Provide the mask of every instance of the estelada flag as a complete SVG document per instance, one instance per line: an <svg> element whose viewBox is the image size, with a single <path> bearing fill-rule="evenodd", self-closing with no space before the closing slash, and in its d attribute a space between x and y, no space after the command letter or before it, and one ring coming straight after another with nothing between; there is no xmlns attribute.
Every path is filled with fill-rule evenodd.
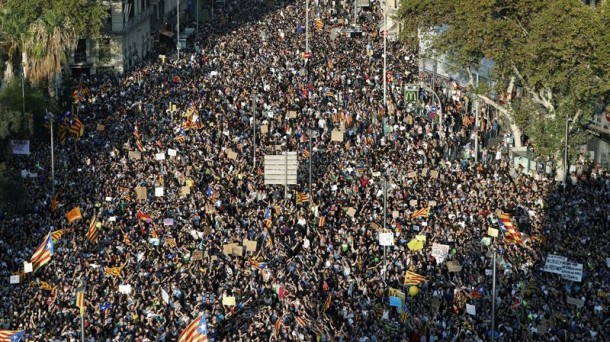
<svg viewBox="0 0 610 342"><path fill-rule="evenodd" d="M83 219L82 218L79 205L71 210L65 215L68 221L68 223L71 223L79 219Z"/></svg>
<svg viewBox="0 0 610 342"><path fill-rule="evenodd" d="M425 281L425 277L413 272L409 271L407 271L405 276L405 280L404 284L407 285L418 285L423 282Z"/></svg>
<svg viewBox="0 0 610 342"><path fill-rule="evenodd" d="M430 213L430 207L426 207L428 208L425 208L418 210L411 214L410 218L413 219L419 217L428 217Z"/></svg>

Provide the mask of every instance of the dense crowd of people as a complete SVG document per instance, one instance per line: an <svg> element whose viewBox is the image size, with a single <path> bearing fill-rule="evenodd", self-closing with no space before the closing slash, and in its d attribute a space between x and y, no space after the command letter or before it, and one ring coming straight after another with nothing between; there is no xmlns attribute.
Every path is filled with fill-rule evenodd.
<svg viewBox="0 0 610 342"><path fill-rule="evenodd" d="M6 329L25 330L27 341L72 341L80 339L80 316L74 300L77 289L85 286L85 334L88 341L176 341L182 330L200 313L206 314L210 341L485 341L491 336L492 249L497 250L496 341L600 341L610 334L608 307L610 280L607 227L610 220L610 174L595 165L584 165L562 185L545 173L518 173L506 152L486 148L481 163L463 152L474 128L463 95L444 93L442 122L433 114L429 99L425 116L417 115L406 105L402 86L419 81L417 55L395 42L388 42L388 69L393 71L387 109L383 103L383 41L375 30L381 12L377 3L358 17L364 34L350 37L330 35L332 28L351 22L353 6L346 1L312 4L312 19L318 11L324 30L311 29L311 60L304 59L304 6L246 0L230 4L181 54L148 60L122 76L97 74L84 80L90 92L76 108L86 128L85 135L56 147L56 188L60 205L51 211L49 147L35 145L31 156L10 161L10 168L36 170L41 176L26 180L33 210L21 216L5 213L0 224L0 272L6 281L1 288L0 317ZM296 150L299 159L298 186L264 185L264 155ZM20 284L8 284L8 276L20 271L51 228L70 230L57 240L52 260L35 273L25 274ZM582 282L572 282L543 270L547 254L561 255L584 266ZM497 228L496 212L508 213L522 236L523 244L508 243L501 235L489 246L481 242L490 227ZM407 270L425 277L417 294L404 284ZM390 287L406 294L401 309L388 305ZM394 245L383 249L377 237L384 227L394 234ZM79 205L83 218L69 225L65 213ZM434 243L450 246L445 258L432 257ZM98 241L86 239L92 218L98 223ZM425 238L422 250L407 246L416 236ZM412 218L412 214L429 206L430 214ZM497 136L497 123L489 123L486 130ZM117 276L103 271L120 266ZM309 161L313 181L309 189ZM569 298L584 301L576 306ZM56 289L41 288L43 282Z"/></svg>

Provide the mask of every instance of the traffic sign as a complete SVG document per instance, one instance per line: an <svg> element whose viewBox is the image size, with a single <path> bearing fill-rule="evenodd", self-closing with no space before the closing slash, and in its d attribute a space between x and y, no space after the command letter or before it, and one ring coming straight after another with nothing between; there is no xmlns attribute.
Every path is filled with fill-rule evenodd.
<svg viewBox="0 0 610 342"><path fill-rule="evenodd" d="M419 93L419 87L415 85L407 85L406 87L405 85L404 97L406 102L414 104L418 102L417 101Z"/></svg>

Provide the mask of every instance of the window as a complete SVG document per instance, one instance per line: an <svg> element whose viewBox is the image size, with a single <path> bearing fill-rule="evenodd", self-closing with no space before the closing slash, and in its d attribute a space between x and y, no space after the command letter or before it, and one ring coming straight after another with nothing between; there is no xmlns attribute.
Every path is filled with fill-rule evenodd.
<svg viewBox="0 0 610 342"><path fill-rule="evenodd" d="M77 43L77 46L74 53L74 63L78 64L79 63L86 63L87 61L87 49L86 39L79 39Z"/></svg>

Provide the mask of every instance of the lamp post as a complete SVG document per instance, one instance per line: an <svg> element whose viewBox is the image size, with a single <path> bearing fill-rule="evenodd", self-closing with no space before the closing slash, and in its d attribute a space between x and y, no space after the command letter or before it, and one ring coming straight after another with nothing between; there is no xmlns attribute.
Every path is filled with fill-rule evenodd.
<svg viewBox="0 0 610 342"><path fill-rule="evenodd" d="M384 175L384 191L383 212L384 210L383 219L383 229L384 233L386 232L387 210L387 179ZM387 268L387 246L383 245L384 251L384 264L383 281L384 285L386 282L386 275L388 271Z"/></svg>
<svg viewBox="0 0 610 342"><path fill-rule="evenodd" d="M569 128L569 124L572 120L566 114L565 127L565 135L564 139L565 143L564 148L564 183L567 182L569 170L568 153L568 140Z"/></svg>
<svg viewBox="0 0 610 342"><path fill-rule="evenodd" d="M384 6L384 20L383 43L383 47L384 51L383 56L383 102L384 106L385 116L386 118L388 116L387 109L387 40L388 30L387 23L388 25L387 18L387 0Z"/></svg>
<svg viewBox="0 0 610 342"><path fill-rule="evenodd" d="M52 198L55 194L55 176L54 155L54 129L53 131L54 116L53 114L47 111L47 118L50 122L51 147L51 176L52 186L51 196Z"/></svg>
<svg viewBox="0 0 610 342"><path fill-rule="evenodd" d="M494 245L492 243L492 302L491 325L491 341L494 342L495 340L495 315L496 293L496 250Z"/></svg>
<svg viewBox="0 0 610 342"><path fill-rule="evenodd" d="M305 26L306 34L305 45L306 43L305 49L305 53L306 53L310 52L309 47L309 0L306 0L306 19Z"/></svg>
<svg viewBox="0 0 610 342"><path fill-rule="evenodd" d="M252 98L253 104L253 168L255 171L256 167L256 151L257 147L256 140L256 119L257 101L257 97L254 93Z"/></svg>
<svg viewBox="0 0 610 342"><path fill-rule="evenodd" d="M180 0L177 0L177 33L176 31L177 39L177 43L176 47L177 51L177 57L178 61L180 58Z"/></svg>

